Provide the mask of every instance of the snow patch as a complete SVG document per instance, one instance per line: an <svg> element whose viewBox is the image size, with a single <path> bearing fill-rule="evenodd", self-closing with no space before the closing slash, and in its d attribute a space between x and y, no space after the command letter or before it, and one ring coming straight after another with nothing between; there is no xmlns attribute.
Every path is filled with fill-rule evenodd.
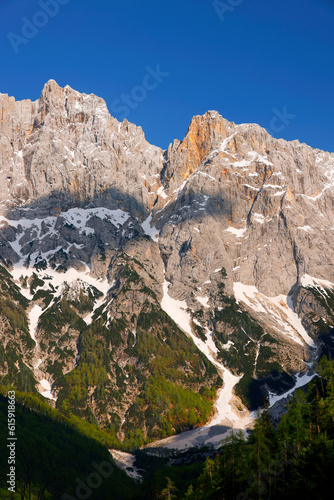
<svg viewBox="0 0 334 500"><path fill-rule="evenodd" d="M142 480L142 476L140 474L138 468L134 467L134 463L136 459L134 455L124 452L117 450L111 449L110 452L117 466L126 472L127 475L133 479L140 481Z"/></svg>
<svg viewBox="0 0 334 500"><path fill-rule="evenodd" d="M297 389L302 387L310 382L316 375L316 373L311 374L305 373L307 374L298 374L296 378L296 382L293 388L286 392L280 395L276 395L273 393L269 392L269 406L272 407L276 402L286 398L287 397L294 393Z"/></svg>
<svg viewBox="0 0 334 500"><path fill-rule="evenodd" d="M262 224L265 222L265 218L262 214L256 213L254 213L253 221L254 219L254 221L259 223Z"/></svg>
<svg viewBox="0 0 334 500"><path fill-rule="evenodd" d="M145 234L151 237L152 240L156 242L158 241L159 231L155 226L151 226L152 216L152 214L150 214L147 218L141 225Z"/></svg>
<svg viewBox="0 0 334 500"><path fill-rule="evenodd" d="M222 344L221 347L225 350L230 350L230 349L234 344L230 339L226 344Z"/></svg>
<svg viewBox="0 0 334 500"><path fill-rule="evenodd" d="M160 196L164 199L165 199L169 196L165 193L164 188L163 186L162 186L158 189L157 194Z"/></svg>
<svg viewBox="0 0 334 500"><path fill-rule="evenodd" d="M37 363L33 366L34 370L38 369L39 367L42 363L43 362L41 358L39 359L38 359Z"/></svg>
<svg viewBox="0 0 334 500"><path fill-rule="evenodd" d="M97 300L94 306L92 311L88 315L83 318L86 324L89 325L92 323L94 312L95 314L96 309L97 309L101 306L105 299L105 296L104 296Z"/></svg>
<svg viewBox="0 0 334 500"><path fill-rule="evenodd" d="M51 386L49 382L45 379L43 379L39 381L39 384L46 390L42 392L40 394L46 398L56 401L57 399L52 394L51 390Z"/></svg>
<svg viewBox="0 0 334 500"><path fill-rule="evenodd" d="M35 341L33 342L37 343L35 336L36 329L38 324L39 318L43 311L41 307L38 305L34 305L30 312L28 313L29 325L29 331L31 338Z"/></svg>
<svg viewBox="0 0 334 500"><path fill-rule="evenodd" d="M223 231L228 232L232 234L238 238L244 237L244 233L247 231L247 227L246 227L242 229L237 229L231 226Z"/></svg>
<svg viewBox="0 0 334 500"><path fill-rule="evenodd" d="M309 287L313 287L322 288L325 292L325 289L331 288L332 290L334 287L334 283L331 282L327 280L315 278L307 274L304 274L300 279L301 286L305 288Z"/></svg>
<svg viewBox="0 0 334 500"><path fill-rule="evenodd" d="M209 297L203 297L197 296L196 298L198 302L200 302L204 307L209 308L208 301L209 301Z"/></svg>

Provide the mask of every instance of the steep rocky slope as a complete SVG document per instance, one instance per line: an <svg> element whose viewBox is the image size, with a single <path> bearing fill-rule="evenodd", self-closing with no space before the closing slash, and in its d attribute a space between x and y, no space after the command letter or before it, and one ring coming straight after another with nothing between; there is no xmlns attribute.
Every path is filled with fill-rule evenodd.
<svg viewBox="0 0 334 500"><path fill-rule="evenodd" d="M334 154L313 149L302 143L274 139L256 124L234 125L214 111L193 118L183 142L175 140L166 152L147 143L140 127L111 117L103 100L93 95L80 94L67 86L63 90L52 80L46 84L38 101L19 101L0 93L0 191L1 223L0 242L2 299L0 333L2 341L0 375L5 383L25 384L26 391L35 387L64 411L70 411L103 425L121 437L141 443L146 435L152 440L207 421L215 398L219 395L216 407L227 425L235 424L248 413L243 404L251 410L262 404L264 397L284 392L294 386L297 374L306 374L320 349L333 349L334 301L334 202Z"/></svg>

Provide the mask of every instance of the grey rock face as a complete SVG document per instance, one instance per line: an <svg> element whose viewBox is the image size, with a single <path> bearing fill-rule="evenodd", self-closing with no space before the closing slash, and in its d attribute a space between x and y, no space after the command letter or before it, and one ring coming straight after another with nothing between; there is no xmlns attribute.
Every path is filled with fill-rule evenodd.
<svg viewBox="0 0 334 500"><path fill-rule="evenodd" d="M202 117L195 117L183 142L169 147L164 189L167 197L154 207L156 226L163 225L162 235L170 239L171 229L167 226L174 225L179 238L182 229L188 224L193 224L192 236L203 242L204 250L208 248L205 230L212 233L212 247L222 252L227 249L228 258L220 258L229 272L234 268L233 280L256 286L263 293L272 296L282 293L286 294L304 273L334 280L333 255L330 242L333 236L333 185L334 155L316 150L296 141L289 143L271 138L265 130L256 125L241 125L227 124L216 112L209 112Z"/></svg>
<svg viewBox="0 0 334 500"><path fill-rule="evenodd" d="M27 101L16 103L13 98L1 94L2 120L0 126L2 144L1 149L1 166L5 167L0 178L2 189L1 198L7 200L6 206L31 205L38 200L39 211L44 208L46 213L75 205L80 206L103 201L105 206L120 207L126 204L132 212L142 216L152 207L153 201L150 192L155 184L159 186L159 178L162 165L161 149L148 144L141 129L125 121L121 124L109 115L105 102L94 95L81 95L67 86L63 90L52 80L45 85L39 100L34 103Z"/></svg>

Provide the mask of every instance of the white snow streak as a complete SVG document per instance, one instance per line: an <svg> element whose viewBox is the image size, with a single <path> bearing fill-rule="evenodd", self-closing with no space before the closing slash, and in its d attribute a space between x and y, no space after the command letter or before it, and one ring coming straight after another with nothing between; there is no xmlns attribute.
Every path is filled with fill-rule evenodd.
<svg viewBox="0 0 334 500"><path fill-rule="evenodd" d="M209 308L208 301L209 303L209 297L203 297L197 296L196 298L198 302L200 302L205 308Z"/></svg>
<svg viewBox="0 0 334 500"><path fill-rule="evenodd" d="M301 286L305 288L310 287L314 287L320 289L322 289L323 292L327 294L326 289L331 288L329 289L334 289L334 283L331 282L327 280L315 278L307 274L304 274L301 278L300 280Z"/></svg>
<svg viewBox="0 0 334 500"><path fill-rule="evenodd" d="M33 342L37 343L35 336L35 334L40 316L42 312L42 308L38 305L34 305L28 315L29 323L29 331L31 338L35 341Z"/></svg>
<svg viewBox="0 0 334 500"><path fill-rule="evenodd" d="M193 439L199 433L216 425L225 423L225 424L243 429L252 422L253 417L251 416L241 418L232 410L231 403L233 396L233 390L235 386L240 380L242 376L235 376L224 367L224 365L217 360L216 355L218 351L212 337L212 334L207 327L206 342L204 342L193 333L191 327L191 317L187 310L187 302L174 299L168 294L169 283L165 280L163 284L163 297L161 303L161 307L193 341L198 348L217 369L224 382L224 387L218 390L218 397L215 405L216 415L208 425L190 432ZM182 448L187 445L187 439L184 432L181 435L170 438L167 447L176 448ZM218 442L225 436L219 435L219 440L217 435L213 441ZM211 442L209 438L206 442Z"/></svg>
<svg viewBox="0 0 334 500"><path fill-rule="evenodd" d="M244 237L244 233L247 231L247 227L246 227L242 229L238 229L231 226L231 227L228 228L224 230L226 231L224 232L228 232L232 234L238 238Z"/></svg>
<svg viewBox="0 0 334 500"><path fill-rule="evenodd" d="M286 398L299 388L300 388L309 383L316 375L316 373L314 373L310 375L307 373L305 374L299 374L296 378L296 382L293 388L286 392L280 395L274 395L273 393L269 392L269 407L273 406L276 402Z"/></svg>

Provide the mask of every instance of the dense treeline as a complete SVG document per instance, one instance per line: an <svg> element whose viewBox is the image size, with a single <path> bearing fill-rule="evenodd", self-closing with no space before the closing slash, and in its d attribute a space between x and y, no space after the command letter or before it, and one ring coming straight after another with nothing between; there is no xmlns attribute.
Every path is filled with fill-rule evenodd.
<svg viewBox="0 0 334 500"><path fill-rule="evenodd" d="M180 385L178 385L166 380L162 377L152 376L146 383L142 392L128 412L128 415L131 419L129 424L123 426L127 433L123 444L130 448L139 447L153 439L163 438L193 427L206 422L211 414L215 393L214 389L203 388L197 393ZM144 420L145 422L147 431L148 439L144 439L143 435L137 433L134 441L133 424L134 421L135 427Z"/></svg>
<svg viewBox="0 0 334 500"><path fill-rule="evenodd" d="M247 441L241 432L232 432L215 455L211 455L203 462L165 467L165 459L146 456L148 460L153 460L154 467L145 467L143 451L141 464L145 469L144 482L135 484L112 464L113 470L112 474L100 481L87 497L94 499L175 500L249 500L253 499L266 500L305 498L326 499L332 495L332 475L334 471L334 361L328 361L324 356L318 367L319 377L310 385L307 393L299 390L288 404L288 410L275 427L266 408L256 420L254 428ZM12 498L37 500L82 498L84 490L76 491L78 483L87 485L87 477L97 469L94 465L110 459L107 449L111 444L108 440L108 434L76 417L66 417L42 401L40 397L17 392L16 424L18 437L17 486L18 494ZM6 491L6 457L3 453L0 457L0 498L11 498ZM0 393L0 432L3 437L7 432L6 408L7 402ZM1 387L1 392L5 395L7 388Z"/></svg>
<svg viewBox="0 0 334 500"><path fill-rule="evenodd" d="M66 415L58 410L51 407L39 393L34 394L18 391L18 390L8 386L0 385L0 396L5 397L9 390L15 390L16 400L19 404L40 415L44 416L61 423L86 436L95 440L101 444L109 448L116 447L120 449L122 448L122 444L116 437L105 431L98 426L76 416L70 412Z"/></svg>
<svg viewBox="0 0 334 500"><path fill-rule="evenodd" d="M16 458L15 469L16 491L15 495L8 491L7 477L9 466L7 461L9 452L4 443L8 434L7 421L7 400L0 392L0 434L2 443L0 457L0 498L20 500L75 500L81 498L100 500L111 498L122 500L136 498L136 485L125 473L116 467L108 451L110 444L108 435L99 429L79 419L65 417L35 396L16 392L15 418L16 430ZM7 394L7 388L1 387L1 392Z"/></svg>
<svg viewBox="0 0 334 500"><path fill-rule="evenodd" d="M267 409L263 410L256 420L255 427L247 441L241 432L235 432L224 442L216 457L206 459L201 473L185 484L184 475L180 476L176 467L165 473L164 485L155 495L152 488L153 499L192 499L201 500L236 499L240 500L255 499L292 499L299 498L326 499L332 496L332 479L334 471L334 361L330 361L323 357L318 368L319 378L310 385L307 394L299 389L288 404L288 411L282 417L278 425L274 426ZM161 472L158 480L161 484Z"/></svg>

